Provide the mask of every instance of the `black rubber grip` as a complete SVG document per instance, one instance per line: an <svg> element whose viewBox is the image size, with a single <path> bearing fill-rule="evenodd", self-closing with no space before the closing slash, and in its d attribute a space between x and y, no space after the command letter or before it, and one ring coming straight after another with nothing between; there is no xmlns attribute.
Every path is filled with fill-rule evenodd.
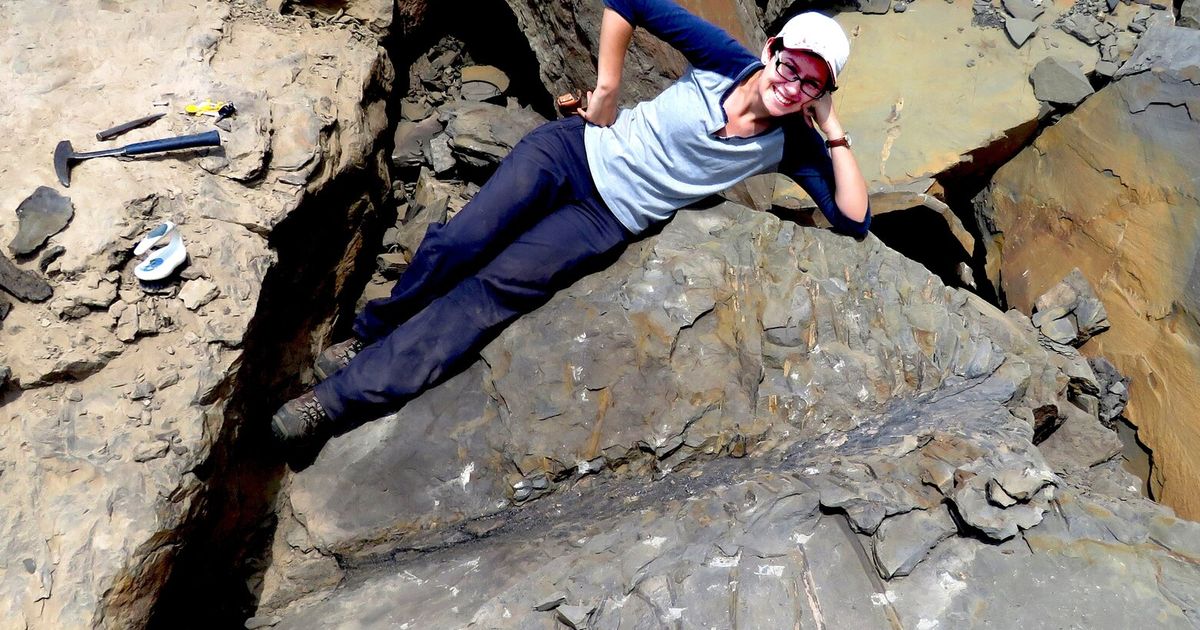
<svg viewBox="0 0 1200 630"><path fill-rule="evenodd" d="M147 141L128 145L123 147L124 155L137 155L156 152L190 148L220 146L221 142L218 131L213 130L197 134Z"/></svg>

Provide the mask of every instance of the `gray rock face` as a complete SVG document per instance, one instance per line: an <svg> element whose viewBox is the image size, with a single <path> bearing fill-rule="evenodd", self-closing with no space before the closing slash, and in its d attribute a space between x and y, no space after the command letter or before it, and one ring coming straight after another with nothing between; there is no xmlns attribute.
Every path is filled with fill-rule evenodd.
<svg viewBox="0 0 1200 630"><path fill-rule="evenodd" d="M1036 528L1069 488L1032 444L1034 408L1068 416L1068 363L1077 359L1042 349L1027 318L1002 314L968 294L950 289L870 238L861 243L727 204L709 210L681 212L662 233L630 248L614 266L576 284L513 325L484 351L485 359L395 414L332 440L311 467L293 477L289 513L276 536L306 554L280 550L265 581L263 614L281 614L285 628L372 617L427 627L460 626L468 621L518 629L551 617L563 606L578 606L591 628L675 615L681 621L735 617L751 627L776 627L816 613L845 627L873 627L931 604L915 593L907 609L890 600L880 576L918 575L929 562L944 562L934 575L961 560L942 560L947 537L962 533L1008 541ZM386 573L416 576L386 611L369 603L398 582L353 566L389 563ZM458 588L458 607L420 605L430 579ZM298 608L327 595L294 589L299 576L348 587L316 607ZM460 569L435 577L421 558L444 546ZM564 538L529 537L526 523L547 523ZM806 592L823 592L816 612L789 603ZM737 599L711 597L733 581L738 580ZM665 590L666 575L684 576L681 590ZM546 553L558 561L509 564ZM401 550L426 550L418 558Z"/></svg>
<svg viewBox="0 0 1200 630"><path fill-rule="evenodd" d="M895 464L889 475L952 453L956 433L998 429L985 447L1017 446L1020 440L998 416L975 415L988 405L970 385L911 402L845 433L843 444L799 443L774 456L715 460L653 483L611 483L579 489L522 510L481 538L400 558L395 563L352 571L344 586L318 603L280 615L279 629L375 624L380 626L529 628L560 621L602 628L662 626L707 627L718 621L728 628L824 627L873 628L953 626L964 618L999 627L1054 627L1125 628L1150 615L1160 627L1188 629L1196 618L1193 586L1200 577L1193 542L1200 528L1140 499L1104 497L1066 485L1055 501L1056 509L1014 541L992 546L958 535L944 508L933 503L928 517L909 511L887 518L871 541L856 533L844 516L819 510L849 470ZM917 557L906 577L881 581L870 558ZM1045 481L1016 471L998 478L1019 494ZM902 439L915 435L925 444L908 450ZM1037 582L1045 577L1056 580L1052 593ZM1171 582L1156 580L1157 571L1172 574ZM1129 588L1131 579L1148 588Z"/></svg>
<svg viewBox="0 0 1200 630"><path fill-rule="evenodd" d="M1030 78L1037 99L1057 105L1076 105L1094 92L1089 82L1076 64L1051 56L1044 59L1035 66Z"/></svg>
<svg viewBox="0 0 1200 630"><path fill-rule="evenodd" d="M61 195L53 189L45 186L39 186L33 193L19 204L16 210L19 222L19 228L17 234L9 244L9 248L16 256L27 256L43 245L47 239L67 226L74 214L74 209L70 199Z"/></svg>

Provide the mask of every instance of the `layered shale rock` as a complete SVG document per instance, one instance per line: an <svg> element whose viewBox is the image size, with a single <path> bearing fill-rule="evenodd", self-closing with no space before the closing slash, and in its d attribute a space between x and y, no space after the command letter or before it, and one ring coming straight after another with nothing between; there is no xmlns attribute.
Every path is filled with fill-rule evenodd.
<svg viewBox="0 0 1200 630"><path fill-rule="evenodd" d="M560 616L598 628L669 623L781 628L816 623L853 627L975 622L1064 623L1080 615L1115 628L1148 614L1181 629L1198 619L1187 587L1126 591L1102 563L1086 570L1092 560L1114 552L1150 585L1157 570L1178 571L1184 584L1200 584L1200 566L1185 540L1200 529L1137 497L1136 482L1111 462L1093 466L1045 455L1032 443L1039 418L1048 414L1100 424L1071 386L1095 378L1074 350L1045 351L1028 319L951 288L870 237L862 243L728 204L681 213L662 233L632 247L611 268L588 277L516 323L484 350L482 361L397 412L330 441L312 465L292 477L259 615L294 628L366 624L418 627L529 627ZM1026 610L1045 593L1009 578L1006 599L994 598L994 580L1031 571L1056 576L1071 590L1101 580L1103 595L1052 609ZM1155 526L1176 532L1166 549L1147 544ZM1113 495L1092 493L1093 479Z"/></svg>
<svg viewBox="0 0 1200 630"><path fill-rule="evenodd" d="M1198 309L1197 243L1200 238L1200 195L1195 174L1200 171L1200 121L1196 115L1200 94L1200 33L1175 26L1148 30L1135 56L1118 72L1117 79L1043 134L1033 146L1001 169L979 204L984 229L990 229L989 246L1000 254L990 278L1001 285L1012 305L1029 313L1036 299L1077 266L1105 307L1112 329L1082 346L1086 353L1105 355L1132 381L1128 417L1139 426L1139 437L1155 452L1154 494L1189 517L1200 516L1200 468L1194 454L1200 446L1200 396L1193 385L1200 376Z"/></svg>
<svg viewBox="0 0 1200 630"><path fill-rule="evenodd" d="M332 224L303 255L323 267L300 294L319 320L334 309L337 261L357 255L351 236L370 207L368 193L386 184L376 140L387 126L383 105L392 81L391 65L369 21L326 22L281 16L254 2L130 3L72 1L59 3L4 3L0 12L9 35L0 49L0 81L7 89L0 105L0 129L9 141L0 146L0 239L36 246L49 237L42 260L23 263L22 274L44 274L55 299L39 304L16 304L3 323L0 358L8 375L0 422L0 558L0 626L27 628L144 627L180 555L205 542L187 540L207 518L258 519L253 499L242 503L243 513L213 514L214 493L250 492L229 482L226 454L235 435L245 435L246 381L262 377L261 360L291 379L296 360L281 357L285 344L249 357L254 328L286 328L267 304L298 299L274 280L278 258L296 258L286 242L271 242L267 235L294 225ZM185 115L184 106L207 98L235 101L239 114L219 124L223 147L126 161L99 158L74 165L69 192L75 216L30 236L28 218L11 211L40 186L57 186L51 158L57 141L70 138L79 151L211 129L214 118ZM165 218L178 224L191 257L186 268L161 286L144 288L132 276L134 243ZM102 145L93 138L97 131L156 110L170 112L162 120ZM336 204L305 206L309 198L356 179L359 187ZM391 16L391 1L354 1L365 14ZM262 408L283 397L284 389L264 387L253 393ZM304 278L303 266L292 263L288 277ZM324 331L306 321L302 338Z"/></svg>

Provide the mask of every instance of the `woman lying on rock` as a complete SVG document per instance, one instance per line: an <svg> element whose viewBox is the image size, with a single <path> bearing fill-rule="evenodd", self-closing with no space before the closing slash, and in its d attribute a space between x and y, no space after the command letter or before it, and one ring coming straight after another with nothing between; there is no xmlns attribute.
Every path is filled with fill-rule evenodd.
<svg viewBox="0 0 1200 630"><path fill-rule="evenodd" d="M614 260L624 246L680 208L724 190L750 176L778 169L806 189L836 230L864 236L870 221L866 186L832 106L832 94L850 49L844 31L830 18L812 12L795 16L755 56L723 31L668 0L604 0L597 83L580 115L543 124L518 143L472 200L447 224L431 227L390 297L369 302L353 324L354 338L327 348L316 361L317 387L282 406L272 419L277 437L289 441L321 437L395 410L471 357L505 324L546 302L557 289ZM654 99L617 112L621 68L635 26L641 26L681 51L691 65L681 78Z"/></svg>

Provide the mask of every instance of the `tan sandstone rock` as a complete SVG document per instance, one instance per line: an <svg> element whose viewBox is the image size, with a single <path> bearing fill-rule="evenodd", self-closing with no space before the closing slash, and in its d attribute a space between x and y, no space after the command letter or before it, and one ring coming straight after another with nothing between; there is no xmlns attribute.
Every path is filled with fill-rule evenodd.
<svg viewBox="0 0 1200 630"><path fill-rule="evenodd" d="M1189 518L1200 518L1200 464L1194 455L1200 447L1200 395L1195 386L1200 377L1200 349L1198 252L1200 248L1200 160L1200 90L1195 83L1200 70L1200 33L1174 26L1149 31L1134 58L1118 75L1119 81L1101 91L1045 133L1034 144L997 173L990 194L1002 262L998 277L1011 304L1029 313L1037 296L1049 289L1075 265L1094 286L1108 313L1111 329L1082 346L1086 354L1107 356L1132 382L1128 417L1139 426L1139 437L1153 450L1156 469L1152 482L1156 496Z"/></svg>
<svg viewBox="0 0 1200 630"><path fill-rule="evenodd" d="M369 33L393 13L390 0L354 1L350 25L314 26L306 19L269 12L261 2L122 3L73 0L54 3L0 3L0 20L8 35L0 46L0 133L11 141L0 144L0 241L9 242L19 230L13 208L39 186L52 186L71 197L76 215L51 241L64 252L45 271L58 300L15 304L0 333L0 364L12 369L0 413L0 625L27 628L143 627L185 543L181 527L207 518L211 478L197 477L238 431L229 402L244 381L277 370L254 369L241 344L254 317L277 317L262 311L263 283L279 262L278 243L266 237L310 196L350 172L360 172L358 191L383 178L372 173L377 139L386 126L383 103L391 84L391 64ZM81 152L212 129L214 118L186 116L183 106L206 98L235 100L240 114L221 123L223 147L134 160L94 159L74 165L69 192L58 184L51 159L56 143L67 138ZM166 218L176 223L187 244L191 262L180 276L146 293L132 276L132 248L146 231ZM106 143L95 140L96 131L157 111L168 101L165 118ZM321 210L353 231L348 194ZM333 253L354 247L323 232ZM319 286L303 296L316 304L321 290Z"/></svg>

